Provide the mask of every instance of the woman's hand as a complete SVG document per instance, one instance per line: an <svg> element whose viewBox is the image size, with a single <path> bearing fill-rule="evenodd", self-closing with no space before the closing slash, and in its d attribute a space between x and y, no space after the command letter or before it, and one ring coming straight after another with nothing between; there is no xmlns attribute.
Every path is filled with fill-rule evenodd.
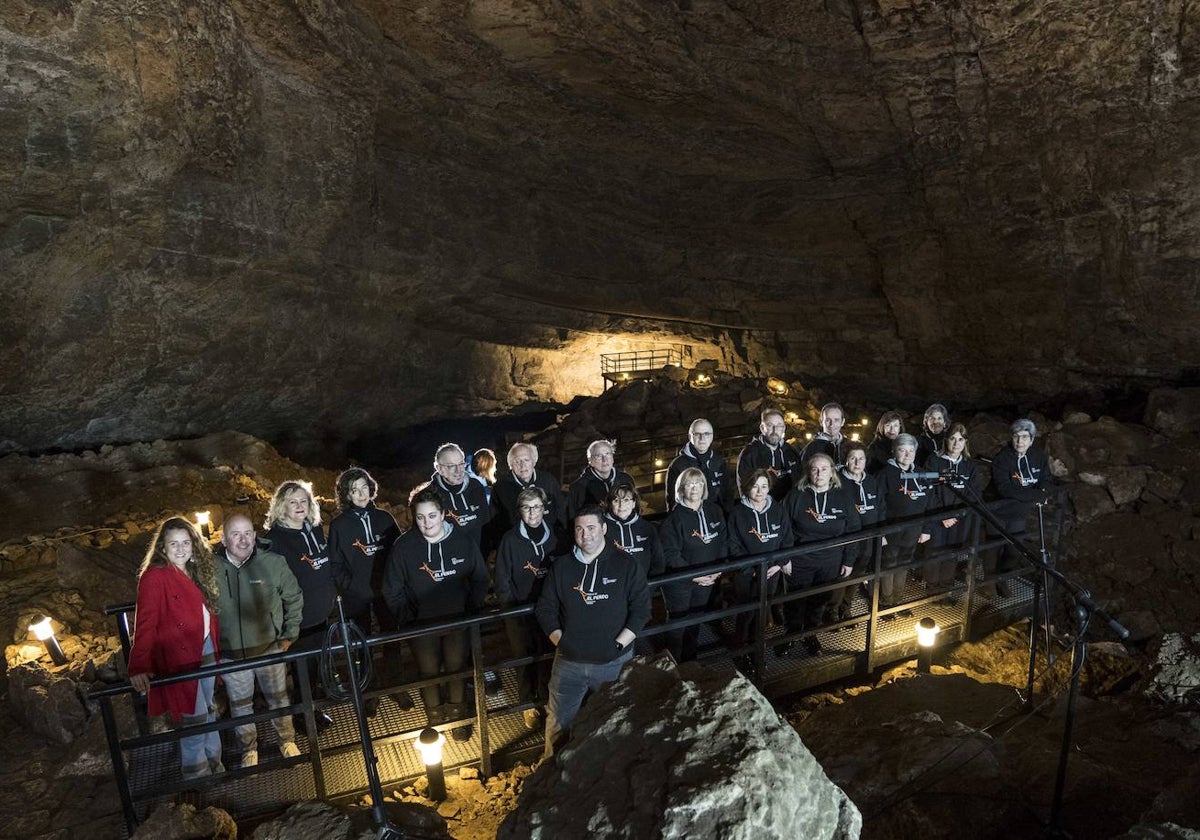
<svg viewBox="0 0 1200 840"><path fill-rule="evenodd" d="M692 579L693 583L702 586L711 586L715 584L720 577L720 573L700 576Z"/></svg>
<svg viewBox="0 0 1200 840"><path fill-rule="evenodd" d="M949 518L941 521L942 526L947 529L951 528L958 523L958 518Z"/></svg>
<svg viewBox="0 0 1200 840"><path fill-rule="evenodd" d="M141 673L139 674L130 674L129 679L131 684L136 691L141 694L147 693L150 686L150 682L154 675L149 673Z"/></svg>
<svg viewBox="0 0 1200 840"><path fill-rule="evenodd" d="M931 539L931 535L927 533L922 533L918 539L918 543L925 543Z"/></svg>

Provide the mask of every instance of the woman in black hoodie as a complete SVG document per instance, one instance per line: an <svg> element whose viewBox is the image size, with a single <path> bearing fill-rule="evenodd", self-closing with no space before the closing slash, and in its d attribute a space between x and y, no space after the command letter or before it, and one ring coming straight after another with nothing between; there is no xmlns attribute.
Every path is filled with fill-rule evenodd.
<svg viewBox="0 0 1200 840"><path fill-rule="evenodd" d="M968 499L980 502L987 475L972 458L969 448L967 430L963 424L956 423L949 427L944 437L941 450L924 464L925 471L941 473L943 483L937 487L932 509L962 506L956 490L965 494ZM947 518L933 524L931 545L935 552L948 552L965 547L971 537L972 515ZM949 556L926 564L922 573L930 590L952 587L958 555L955 551Z"/></svg>
<svg viewBox="0 0 1200 840"><path fill-rule="evenodd" d="M895 441L892 458L878 475L880 490L885 502L888 522L916 517L925 513L934 502L934 487L918 479L904 476L916 470L915 461L918 443L912 435L900 434ZM886 570L912 562L918 544L927 542L931 538L930 525L926 523L913 526L892 534L884 540L882 569ZM895 572L881 572L879 606L888 607L898 604L903 599L907 570Z"/></svg>
<svg viewBox="0 0 1200 840"><path fill-rule="evenodd" d="M384 598L401 625L463 616L481 606L488 590L487 570L475 535L467 533L447 521L448 501L436 487L429 486L416 493L410 502L415 526L396 541L389 556L384 579ZM467 661L467 632L461 630L434 636L413 638L411 644L422 679L463 670ZM426 685L421 691L431 725L464 717L467 711L465 703L465 678L456 678L441 685ZM473 729L470 724L454 729L455 740L469 740ZM442 704L441 688L446 689L448 703Z"/></svg>
<svg viewBox="0 0 1200 840"><path fill-rule="evenodd" d="M271 551L283 556L301 588L303 601L299 635L292 647L296 650L315 650L321 646L333 608L336 591L327 541L320 520L320 511L308 482L284 481L276 490L264 522ZM315 715L319 728L332 724L332 718L324 710L316 710ZM315 687L317 674L316 659L308 661L308 682ZM293 679L292 702L300 702L299 683Z"/></svg>
<svg viewBox="0 0 1200 840"><path fill-rule="evenodd" d="M520 521L501 537L496 557L494 590L501 607L536 603L557 545L554 529L545 520L547 495L540 487L532 486L520 491L516 500ZM530 615L505 619L505 629L514 657L539 656L546 650L534 617ZM549 664L540 662L538 667L528 665L517 668L518 699L522 702L544 701L544 694L549 675ZM536 728L541 714L535 709L527 709L523 715L528 728Z"/></svg>
<svg viewBox="0 0 1200 840"><path fill-rule="evenodd" d="M388 554L400 531L391 514L375 506L378 484L367 471L353 466L339 474L335 487L340 512L329 524L329 547L332 576L342 597L347 618L355 622L367 636L373 632L372 617L379 632L391 632L397 626L382 598L382 575ZM397 670L386 666L399 664L398 647L385 647L382 667L375 674L384 685L392 684L401 677ZM375 714L379 700L371 697L365 704L369 716ZM403 707L412 705L404 702L405 695L399 695L397 702Z"/></svg>
<svg viewBox="0 0 1200 840"><path fill-rule="evenodd" d="M897 411L892 410L883 413L878 421L875 435L869 446L867 472L872 475L878 474L892 457L895 438L904 432L903 416Z"/></svg>
<svg viewBox="0 0 1200 840"><path fill-rule="evenodd" d="M770 493L773 478L766 469L760 468L749 473L741 484L741 499L729 516L729 552L731 557L739 558L779 551L791 547L793 540L790 522L784 504L775 501ZM755 566L737 571L734 581L735 594L740 603L749 603L758 599L758 574ZM791 571L790 560L787 564L772 562L767 569L767 596L782 594L785 578ZM748 612L737 615L735 634L735 643L739 646L746 644L750 627L757 624L757 614Z"/></svg>
<svg viewBox="0 0 1200 840"><path fill-rule="evenodd" d="M727 529L723 514L717 504L707 501L708 483L703 471L689 467L682 472L676 482L676 505L665 518L660 533L667 572L712 564L728 557ZM673 620L710 608L718 600L720 572L668 584L663 588L669 617ZM667 647L679 663L695 658L699 634L699 624L667 633Z"/></svg>

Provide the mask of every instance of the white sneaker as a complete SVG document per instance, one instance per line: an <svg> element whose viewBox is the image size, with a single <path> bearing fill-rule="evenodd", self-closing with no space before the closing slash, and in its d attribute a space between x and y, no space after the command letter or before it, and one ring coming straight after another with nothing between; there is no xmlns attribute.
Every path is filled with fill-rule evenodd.
<svg viewBox="0 0 1200 840"><path fill-rule="evenodd" d="M258 752L256 748L247 750L244 752L240 763L240 767L245 768L256 766L258 763Z"/></svg>
<svg viewBox="0 0 1200 840"><path fill-rule="evenodd" d="M294 741L285 741L280 746L280 752L284 758L290 758L299 756L300 754L298 747Z"/></svg>

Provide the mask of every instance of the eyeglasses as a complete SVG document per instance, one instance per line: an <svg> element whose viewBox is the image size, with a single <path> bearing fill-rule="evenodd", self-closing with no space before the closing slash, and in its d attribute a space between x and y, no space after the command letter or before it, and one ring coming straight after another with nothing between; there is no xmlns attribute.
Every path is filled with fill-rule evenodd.
<svg viewBox="0 0 1200 840"><path fill-rule="evenodd" d="M464 462L450 463L440 463L438 467L454 471L465 469L465 460Z"/></svg>
<svg viewBox="0 0 1200 840"><path fill-rule="evenodd" d="M518 506L521 511L531 512L535 512L544 510L544 505L540 504L526 504Z"/></svg>

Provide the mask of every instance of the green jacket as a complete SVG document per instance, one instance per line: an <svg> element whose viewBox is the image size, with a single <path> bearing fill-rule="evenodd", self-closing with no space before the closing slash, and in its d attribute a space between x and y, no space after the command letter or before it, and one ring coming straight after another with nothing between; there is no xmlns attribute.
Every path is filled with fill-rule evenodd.
<svg viewBox="0 0 1200 840"><path fill-rule="evenodd" d="M224 545L216 549L221 658L240 659L261 655L275 642L285 640L293 641L298 637L303 603L302 592L284 557L257 547L244 564L238 567L228 559Z"/></svg>

